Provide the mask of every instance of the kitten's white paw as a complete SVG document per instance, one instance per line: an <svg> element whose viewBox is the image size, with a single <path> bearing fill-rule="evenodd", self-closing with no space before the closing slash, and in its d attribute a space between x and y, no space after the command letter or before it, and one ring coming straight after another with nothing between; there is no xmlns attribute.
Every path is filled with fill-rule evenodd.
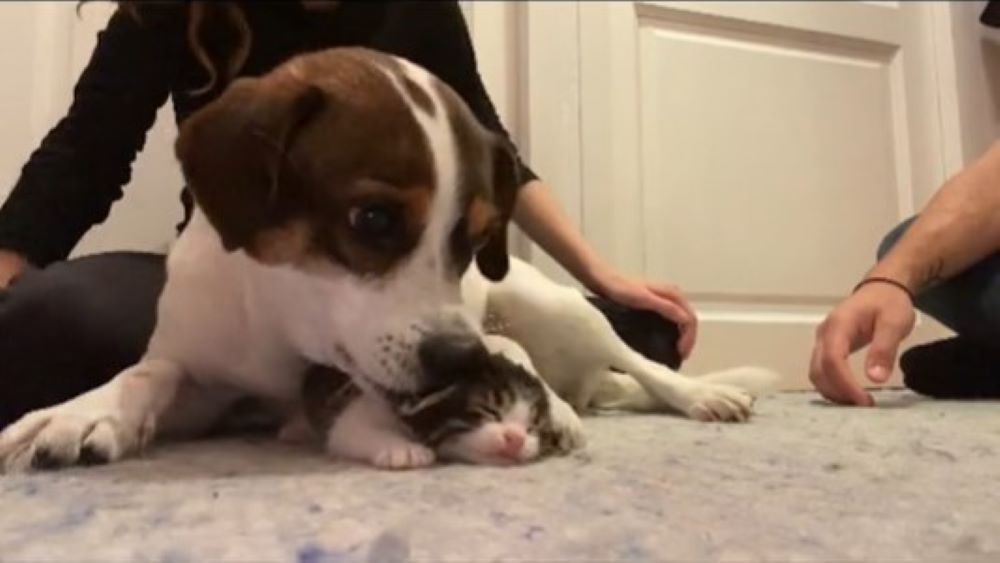
<svg viewBox="0 0 1000 563"><path fill-rule="evenodd" d="M0 465L7 472L57 468L74 465L93 465L115 461L134 451L143 445L152 434L152 423L142 424L137 428L125 421L116 408L86 403L77 400L29 413L5 429L0 435Z"/></svg>
<svg viewBox="0 0 1000 563"><path fill-rule="evenodd" d="M716 383L701 383L691 393L689 406L685 409L685 413L691 418L703 422L745 422L751 417L754 398L750 393L734 386Z"/></svg>
<svg viewBox="0 0 1000 563"><path fill-rule="evenodd" d="M316 439L316 434L304 414L298 413L285 422L285 424L279 429L277 437L279 441L290 444L304 444Z"/></svg>
<svg viewBox="0 0 1000 563"><path fill-rule="evenodd" d="M553 453L564 454L583 448L586 444L583 424L577 412L567 403L552 392L549 399L552 424L551 434L544 438L544 447Z"/></svg>
<svg viewBox="0 0 1000 563"><path fill-rule="evenodd" d="M426 467L432 465L435 461L435 453L425 446L414 443L400 443L382 448L372 458L372 464L379 468L399 470Z"/></svg>

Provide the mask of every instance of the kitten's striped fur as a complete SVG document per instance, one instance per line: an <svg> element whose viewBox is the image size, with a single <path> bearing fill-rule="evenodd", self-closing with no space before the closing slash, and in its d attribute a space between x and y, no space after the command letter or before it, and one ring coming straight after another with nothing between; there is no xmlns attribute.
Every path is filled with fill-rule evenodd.
<svg viewBox="0 0 1000 563"><path fill-rule="evenodd" d="M470 460L462 449L463 437L477 433L490 424L510 424L514 418L523 418L523 431L527 440L535 440L536 450L529 458L558 452L559 447L554 438L549 399L541 381L524 368L500 354L491 354L477 373L456 374L445 384L417 393L378 393L415 441L445 456ZM355 401L363 399L366 392L359 388L349 376L333 368L313 367L306 376L303 388L305 411L312 429L326 435L338 421L339 416Z"/></svg>

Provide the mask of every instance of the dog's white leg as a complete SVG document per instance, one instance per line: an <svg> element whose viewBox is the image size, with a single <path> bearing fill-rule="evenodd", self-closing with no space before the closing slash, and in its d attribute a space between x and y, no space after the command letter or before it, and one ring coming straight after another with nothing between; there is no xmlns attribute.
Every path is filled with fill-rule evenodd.
<svg viewBox="0 0 1000 563"><path fill-rule="evenodd" d="M586 441L583 424L578 413L573 407L546 385L546 388L552 421L553 434L552 445L556 452L564 454L582 448L586 445Z"/></svg>
<svg viewBox="0 0 1000 563"><path fill-rule="evenodd" d="M149 359L125 370L104 385L61 404L29 413L0 433L0 463L6 471L53 468L77 464L96 464L117 460L139 449L152 437L158 419L172 403L176 392L184 377L179 366L170 361Z"/></svg>
<svg viewBox="0 0 1000 563"><path fill-rule="evenodd" d="M596 409L621 410L640 412L654 412L663 405L630 375L609 369L601 378L590 400L590 406ZM777 387L778 379L777 375L769 371L756 368L746 367L720 371L693 378L703 383L728 385L744 390L756 398L772 391Z"/></svg>
<svg viewBox="0 0 1000 563"><path fill-rule="evenodd" d="M742 389L726 384L709 382L687 377L647 359L631 349L617 351L613 366L631 375L654 398L694 419L702 421L745 421L751 416L754 397Z"/></svg>
<svg viewBox="0 0 1000 563"><path fill-rule="evenodd" d="M648 359L630 348L618 338L607 320L581 298L579 306L581 316L589 317L587 325L592 329L581 333L592 337L579 344L606 350L610 366L628 374L650 395L664 405L679 411L694 419L702 421L747 421L751 416L754 397L744 389L728 384L687 377ZM585 306L588 312L582 313Z"/></svg>
<svg viewBox="0 0 1000 563"><path fill-rule="evenodd" d="M598 410L622 410L636 412L653 412L662 407L661 403L655 399L630 375L612 370L607 370L599 376L597 384L589 398L589 407Z"/></svg>
<svg viewBox="0 0 1000 563"><path fill-rule="evenodd" d="M433 451L409 438L387 406L375 399L362 395L347 407L337 418L327 434L326 443L327 452L336 457L365 462L384 469L405 469L429 466L435 462L435 455Z"/></svg>
<svg viewBox="0 0 1000 563"><path fill-rule="evenodd" d="M675 409L695 419L707 421L743 421L750 417L753 397L743 389L723 383L686 377L646 358L621 341L608 320L575 289L556 284L528 264L513 261L511 275L490 288L489 304L506 322L506 333L525 348L541 374L558 392L566 396L576 396L577 402L590 402L584 393L601 389L600 381L596 386L582 378L606 378L608 368L615 368L630 375L660 405Z"/></svg>

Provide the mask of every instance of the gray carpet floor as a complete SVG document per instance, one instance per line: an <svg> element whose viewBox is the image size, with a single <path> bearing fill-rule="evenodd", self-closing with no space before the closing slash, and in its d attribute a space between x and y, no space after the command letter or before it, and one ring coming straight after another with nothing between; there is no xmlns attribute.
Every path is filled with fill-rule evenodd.
<svg viewBox="0 0 1000 563"><path fill-rule="evenodd" d="M291 561L321 563L332 561L640 560L671 561L1000 561L1000 404L928 402L904 392L879 393L880 409L853 410L825 406L811 394L783 394L759 401L757 418L748 425L706 425L664 416L603 416L587 420L590 443L586 452L529 466L504 469L450 466L404 473L390 473L333 463L320 454L257 437L167 445L120 465L47 474L0 476L0 561Z"/></svg>

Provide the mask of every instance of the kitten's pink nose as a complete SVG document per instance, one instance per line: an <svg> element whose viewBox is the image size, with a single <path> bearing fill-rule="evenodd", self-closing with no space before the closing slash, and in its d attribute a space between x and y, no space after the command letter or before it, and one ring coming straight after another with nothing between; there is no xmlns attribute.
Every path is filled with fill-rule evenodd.
<svg viewBox="0 0 1000 563"><path fill-rule="evenodd" d="M502 432L503 444L501 448L501 455L506 457L515 458L519 457L524 445L525 439L523 432L513 428L507 428Z"/></svg>

